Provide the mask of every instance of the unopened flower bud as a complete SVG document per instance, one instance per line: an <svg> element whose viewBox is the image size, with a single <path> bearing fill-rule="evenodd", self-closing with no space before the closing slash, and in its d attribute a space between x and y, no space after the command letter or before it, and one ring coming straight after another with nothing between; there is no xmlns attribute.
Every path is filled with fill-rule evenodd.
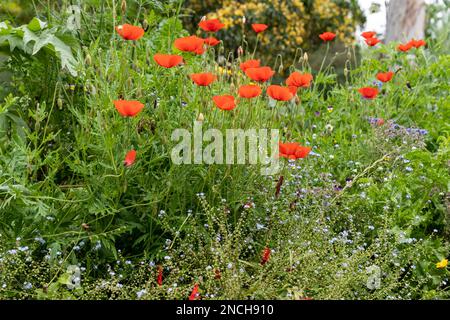
<svg viewBox="0 0 450 320"><path fill-rule="evenodd" d="M239 57L240 56L244 54L244 52L242 46L239 46L237 52Z"/></svg>
<svg viewBox="0 0 450 320"><path fill-rule="evenodd" d="M142 23L142 27L146 32L149 26L147 19L144 19Z"/></svg>
<svg viewBox="0 0 450 320"><path fill-rule="evenodd" d="M85 60L84 61L86 65L91 65L92 63L92 59L90 54L88 52L85 57Z"/></svg>
<svg viewBox="0 0 450 320"><path fill-rule="evenodd" d="M126 0L122 0L121 5L122 14L125 14L126 12L127 7Z"/></svg>
<svg viewBox="0 0 450 320"><path fill-rule="evenodd" d="M278 69L278 73L282 73L284 69L283 63L282 65L281 63Z"/></svg>
<svg viewBox="0 0 450 320"><path fill-rule="evenodd" d="M242 18L242 23L245 24L246 22L246 18L244 15Z"/></svg>
<svg viewBox="0 0 450 320"><path fill-rule="evenodd" d="M197 121L202 122L204 121L204 117L203 113L200 113L197 118Z"/></svg>
<svg viewBox="0 0 450 320"><path fill-rule="evenodd" d="M343 73L344 71L344 76L347 77L348 75L349 69L348 71L347 67L345 67Z"/></svg>
<svg viewBox="0 0 450 320"><path fill-rule="evenodd" d="M57 100L57 105L60 110L61 110L63 106L63 102L62 98L59 97Z"/></svg>
<svg viewBox="0 0 450 320"><path fill-rule="evenodd" d="M307 52L305 52L303 58L305 62L308 62L309 57L308 56Z"/></svg>

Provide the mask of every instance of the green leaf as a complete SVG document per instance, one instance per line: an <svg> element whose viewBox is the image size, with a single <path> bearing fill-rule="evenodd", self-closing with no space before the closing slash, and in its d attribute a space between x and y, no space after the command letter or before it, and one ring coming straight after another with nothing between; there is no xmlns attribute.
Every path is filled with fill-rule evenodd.
<svg viewBox="0 0 450 320"><path fill-rule="evenodd" d="M47 23L42 21L36 17L34 17L30 22L28 25L28 29L34 32L39 31L43 29L47 26Z"/></svg>

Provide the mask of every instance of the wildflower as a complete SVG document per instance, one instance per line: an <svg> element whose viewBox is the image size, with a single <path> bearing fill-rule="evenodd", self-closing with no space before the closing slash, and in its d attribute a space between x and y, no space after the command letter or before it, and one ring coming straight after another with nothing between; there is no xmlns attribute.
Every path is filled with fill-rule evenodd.
<svg viewBox="0 0 450 320"><path fill-rule="evenodd" d="M392 78L394 74L394 72L390 71L386 73L378 73L377 76L376 76L379 81L384 82L389 82Z"/></svg>
<svg viewBox="0 0 450 320"><path fill-rule="evenodd" d="M216 76L211 73L198 73L196 74L191 74L190 76L193 81L198 85L201 86L207 86L209 85L216 80Z"/></svg>
<svg viewBox="0 0 450 320"><path fill-rule="evenodd" d="M197 121L202 122L204 121L204 117L203 113L199 113L198 118L197 116Z"/></svg>
<svg viewBox="0 0 450 320"><path fill-rule="evenodd" d="M198 37L194 35L192 36L184 37L176 39L174 42L174 46L179 50L185 52L190 52L198 54L203 54L204 52L204 39Z"/></svg>
<svg viewBox="0 0 450 320"><path fill-rule="evenodd" d="M199 285L197 284L195 284L193 289L189 297L189 300L196 300L199 295L198 291L199 287Z"/></svg>
<svg viewBox="0 0 450 320"><path fill-rule="evenodd" d="M262 254L262 258L260 264L263 265L268 262L270 257L271 251L272 250L268 247L265 247Z"/></svg>
<svg viewBox="0 0 450 320"><path fill-rule="evenodd" d="M212 32L214 33L218 31L224 27L225 25L222 23L217 19L211 19L209 20L204 20L199 23L199 27L203 30L207 32Z"/></svg>
<svg viewBox="0 0 450 320"><path fill-rule="evenodd" d="M249 68L256 68L260 67L260 60L249 60L240 64L240 69L244 72Z"/></svg>
<svg viewBox="0 0 450 320"><path fill-rule="evenodd" d="M412 44L410 43L406 43L408 44L399 44L397 48L400 51L405 52L409 51L412 47Z"/></svg>
<svg viewBox="0 0 450 320"><path fill-rule="evenodd" d="M219 109L225 110L230 111L228 110L233 110L236 106L234 97L230 95L224 95L220 96L214 96L213 99L214 102Z"/></svg>
<svg viewBox="0 0 450 320"><path fill-rule="evenodd" d="M413 39L407 44L410 45L412 47L419 48L423 46L426 46L426 42L423 40L417 40Z"/></svg>
<svg viewBox="0 0 450 320"><path fill-rule="evenodd" d="M127 167L131 166L134 162L136 157L136 152L133 148L133 150L128 151L125 157L124 164Z"/></svg>
<svg viewBox="0 0 450 320"><path fill-rule="evenodd" d="M331 124L327 124L325 127L325 128L328 132L332 132L334 128L333 127Z"/></svg>
<svg viewBox="0 0 450 320"><path fill-rule="evenodd" d="M377 44L382 41L376 38L369 38L365 40L365 41L367 45L372 47L377 45Z"/></svg>
<svg viewBox="0 0 450 320"><path fill-rule="evenodd" d="M167 68L171 68L179 65L183 63L183 57L182 57L178 55L162 54L158 53L153 56L153 58L156 63L162 67Z"/></svg>
<svg viewBox="0 0 450 320"><path fill-rule="evenodd" d="M293 95L289 88L280 86L278 85L272 85L267 88L267 93L272 99L280 101L288 101L292 99Z"/></svg>
<svg viewBox="0 0 450 320"><path fill-rule="evenodd" d="M159 265L158 268L157 283L160 287L162 285L163 279L163 270L162 266Z"/></svg>
<svg viewBox="0 0 450 320"><path fill-rule="evenodd" d="M143 289L137 292L136 293L137 298L139 299L143 297L147 292L145 289Z"/></svg>
<svg viewBox="0 0 450 320"><path fill-rule="evenodd" d="M375 37L377 33L373 31L365 31L367 32L363 32L361 35L362 37L366 39L373 38Z"/></svg>
<svg viewBox="0 0 450 320"><path fill-rule="evenodd" d="M33 285L29 282L24 282L23 287L23 289L28 290L32 289Z"/></svg>
<svg viewBox="0 0 450 320"><path fill-rule="evenodd" d="M440 261L441 262L436 263L436 268L441 269L443 269L447 267L448 263L448 259L444 259Z"/></svg>
<svg viewBox="0 0 450 320"><path fill-rule="evenodd" d="M310 153L311 149L312 148L308 147L301 146L297 143L281 143L280 141L279 146L279 153L280 157L282 157L295 160L296 159L300 158L304 158Z"/></svg>
<svg viewBox="0 0 450 320"><path fill-rule="evenodd" d="M298 72L294 72L287 78L286 83L288 86L301 87L305 88L310 86L311 81L313 80L313 76L312 75L308 73L302 74Z"/></svg>
<svg viewBox="0 0 450 320"><path fill-rule="evenodd" d="M214 37L209 37L204 39L204 43L208 45L209 46L215 46L219 44L220 42L220 40L219 40Z"/></svg>
<svg viewBox="0 0 450 320"><path fill-rule="evenodd" d="M336 34L331 32L325 32L319 35L319 37L325 42L332 41L336 36Z"/></svg>
<svg viewBox="0 0 450 320"><path fill-rule="evenodd" d="M265 82L269 80L275 73L271 68L266 66L266 67L249 68L245 70L246 75L251 79L255 81L261 82Z"/></svg>
<svg viewBox="0 0 450 320"><path fill-rule="evenodd" d="M257 85L244 85L239 88L239 96L243 98L252 98L256 97L260 95L262 91L260 87Z"/></svg>
<svg viewBox="0 0 450 320"><path fill-rule="evenodd" d="M375 99L378 94L378 90L377 88L369 87L365 87L358 90L365 99Z"/></svg>
<svg viewBox="0 0 450 320"><path fill-rule="evenodd" d="M144 106L145 105L138 101L132 100L133 101L123 100L115 100L113 102L118 112L124 117L133 117L140 113L144 107Z"/></svg>
<svg viewBox="0 0 450 320"><path fill-rule="evenodd" d="M264 24L252 24L251 26L254 31L254 32L259 33L265 31L268 27L268 25Z"/></svg>
<svg viewBox="0 0 450 320"><path fill-rule="evenodd" d="M134 26L129 24L124 24L116 27L116 30L121 37L125 40L137 40L141 38L144 34L144 29L138 26Z"/></svg>

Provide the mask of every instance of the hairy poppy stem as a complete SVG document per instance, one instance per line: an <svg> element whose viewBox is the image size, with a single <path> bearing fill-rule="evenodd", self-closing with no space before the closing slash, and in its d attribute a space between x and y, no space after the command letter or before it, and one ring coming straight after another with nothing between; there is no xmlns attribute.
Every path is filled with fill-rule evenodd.
<svg viewBox="0 0 450 320"><path fill-rule="evenodd" d="M257 48L259 40L259 32L256 37L256 40L254 49L252 55L252 59L254 58Z"/></svg>
<svg viewBox="0 0 450 320"><path fill-rule="evenodd" d="M324 57L322 61L321 66L319 70L318 74L320 74L322 70L328 55L330 47L330 43L328 41L327 43L327 47Z"/></svg>

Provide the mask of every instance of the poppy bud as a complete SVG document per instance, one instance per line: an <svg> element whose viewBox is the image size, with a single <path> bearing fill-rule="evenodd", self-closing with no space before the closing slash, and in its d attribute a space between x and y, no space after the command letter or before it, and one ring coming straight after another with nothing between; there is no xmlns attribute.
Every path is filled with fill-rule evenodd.
<svg viewBox="0 0 450 320"><path fill-rule="evenodd" d="M246 18L244 15L242 18L242 23L245 24L246 22Z"/></svg>
<svg viewBox="0 0 450 320"><path fill-rule="evenodd" d="M126 12L127 7L126 0L122 0L121 5L122 14L125 14Z"/></svg>
<svg viewBox="0 0 450 320"><path fill-rule="evenodd" d="M91 94L94 95L96 94L96 87L95 86L91 84L90 89Z"/></svg>
<svg viewBox="0 0 450 320"><path fill-rule="evenodd" d="M305 62L308 62L309 57L308 56L307 52L305 52L303 58Z"/></svg>
<svg viewBox="0 0 450 320"><path fill-rule="evenodd" d="M143 31L147 31L149 26L147 19L144 19L142 22L142 28L145 30Z"/></svg>
<svg viewBox="0 0 450 320"><path fill-rule="evenodd" d="M281 73L283 72L284 67L282 63L281 63L278 69L278 72Z"/></svg>
<svg viewBox="0 0 450 320"><path fill-rule="evenodd" d="M60 110L62 109L63 105L63 100L60 98L58 98L57 101L57 105Z"/></svg>
<svg viewBox="0 0 450 320"><path fill-rule="evenodd" d="M133 80L130 76L127 80L127 84L129 87L133 87Z"/></svg>
<svg viewBox="0 0 450 320"><path fill-rule="evenodd" d="M344 69L344 76L347 77L348 75L348 70L346 66Z"/></svg>
<svg viewBox="0 0 450 320"><path fill-rule="evenodd" d="M197 118L197 121L202 122L204 121L204 117L203 113L200 113Z"/></svg>
<svg viewBox="0 0 450 320"><path fill-rule="evenodd" d="M239 56L243 55L244 52L242 47L240 46L239 46L237 51L238 55Z"/></svg>
<svg viewBox="0 0 450 320"><path fill-rule="evenodd" d="M92 63L92 59L90 54L88 53L86 56L84 61L86 65L91 65Z"/></svg>

